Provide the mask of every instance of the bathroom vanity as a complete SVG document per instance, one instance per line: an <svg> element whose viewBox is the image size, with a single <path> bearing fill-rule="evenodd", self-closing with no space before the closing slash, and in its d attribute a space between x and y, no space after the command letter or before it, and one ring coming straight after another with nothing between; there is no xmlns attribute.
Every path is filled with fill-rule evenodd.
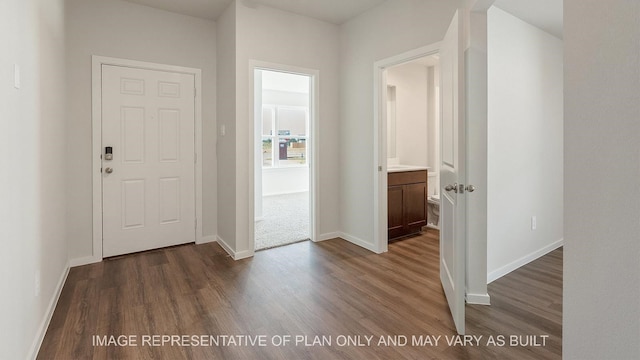
<svg viewBox="0 0 640 360"><path fill-rule="evenodd" d="M420 232L423 226L427 225L427 178L428 168L424 167L399 165L388 168L388 237L390 240L404 236Z"/></svg>

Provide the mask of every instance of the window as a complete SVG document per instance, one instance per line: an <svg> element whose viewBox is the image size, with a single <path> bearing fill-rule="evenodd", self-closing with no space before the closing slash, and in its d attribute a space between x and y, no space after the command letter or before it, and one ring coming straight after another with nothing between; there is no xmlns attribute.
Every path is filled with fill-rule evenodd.
<svg viewBox="0 0 640 360"><path fill-rule="evenodd" d="M264 105L262 113L262 146L263 168L271 168L301 166L307 166L307 149L308 119L309 113L307 107L300 107L269 105Z"/></svg>

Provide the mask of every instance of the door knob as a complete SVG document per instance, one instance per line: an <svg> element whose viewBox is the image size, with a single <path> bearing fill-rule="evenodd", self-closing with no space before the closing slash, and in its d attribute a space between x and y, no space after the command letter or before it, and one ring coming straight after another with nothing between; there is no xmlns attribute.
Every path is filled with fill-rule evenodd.
<svg viewBox="0 0 640 360"><path fill-rule="evenodd" d="M111 167L107 167L106 169L105 167L105 173L110 174L114 171L113 170Z"/></svg>
<svg viewBox="0 0 640 360"><path fill-rule="evenodd" d="M467 185L465 188L467 192L474 192L476 189L477 188L473 185Z"/></svg>
<svg viewBox="0 0 640 360"><path fill-rule="evenodd" d="M443 188L447 191L453 191L457 192L458 186L458 184L456 183L448 185Z"/></svg>

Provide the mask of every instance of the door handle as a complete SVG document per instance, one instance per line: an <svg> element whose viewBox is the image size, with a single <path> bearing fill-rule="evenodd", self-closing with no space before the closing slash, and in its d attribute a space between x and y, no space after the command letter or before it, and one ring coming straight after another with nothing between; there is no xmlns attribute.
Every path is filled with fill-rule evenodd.
<svg viewBox="0 0 640 360"><path fill-rule="evenodd" d="M455 184L446 185L444 189L447 191L453 191L457 193L458 191L458 185L457 183L453 183Z"/></svg>
<svg viewBox="0 0 640 360"><path fill-rule="evenodd" d="M113 168L109 167L108 167L106 168L105 169L105 173L110 174L113 172Z"/></svg>
<svg viewBox="0 0 640 360"><path fill-rule="evenodd" d="M454 184L447 185L444 189L447 191L454 191L455 193L459 193L463 194L465 191L470 192L474 192L477 188L473 185L469 185L465 186L461 184L454 183Z"/></svg>

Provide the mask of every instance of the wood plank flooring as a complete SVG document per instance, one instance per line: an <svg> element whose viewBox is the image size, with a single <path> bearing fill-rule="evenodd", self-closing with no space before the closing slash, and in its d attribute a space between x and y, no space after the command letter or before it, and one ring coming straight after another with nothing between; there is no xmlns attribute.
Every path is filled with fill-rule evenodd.
<svg viewBox="0 0 640 360"><path fill-rule="evenodd" d="M186 245L109 259L99 263L71 269L37 359L402 359L561 359L562 250L558 250L489 285L493 306L467 306L467 334L482 336L481 346L449 346L445 338L455 336L455 330L439 280L437 233L431 231L422 235L391 243L387 254L377 255L340 239L317 243L305 242L259 252L251 259L234 261L215 243L200 245ZM219 346L182 346L178 343L153 346L151 335L160 342L163 335L189 335L182 345L194 344L192 336L205 334L205 339L218 339ZM545 346L509 346L509 335L549 335ZM107 339L125 335L138 346L96 345L94 335ZM412 336L440 336L437 346L412 344ZM507 335L505 346L485 346L488 336ZM252 340L265 341L266 346L250 346L240 342ZM233 335L236 342L223 341L223 335ZM394 346L378 342L382 339L398 342ZM277 346L278 341L285 341L290 336L288 344Z"/></svg>

